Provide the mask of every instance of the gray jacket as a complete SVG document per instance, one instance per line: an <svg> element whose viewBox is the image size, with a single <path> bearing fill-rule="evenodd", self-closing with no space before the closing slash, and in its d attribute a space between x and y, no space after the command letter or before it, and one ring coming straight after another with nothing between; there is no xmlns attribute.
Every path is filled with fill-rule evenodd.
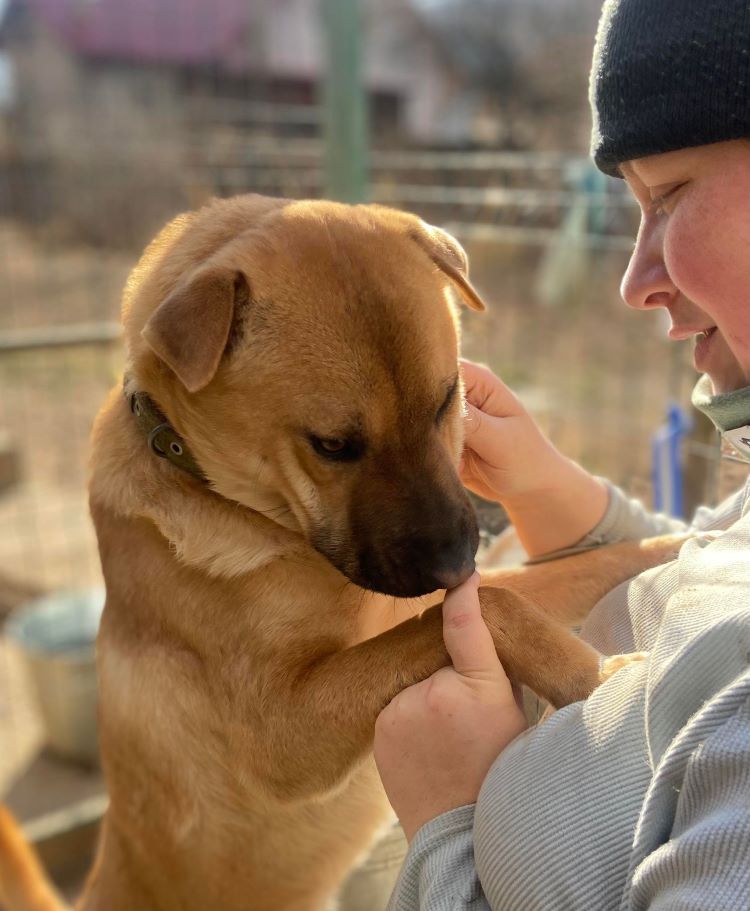
<svg viewBox="0 0 750 911"><path fill-rule="evenodd" d="M603 652L649 651L649 660L622 669L587 700L567 707L521 735L500 755L488 775L476 804L449 811L425 825L413 839L388 911L645 911L750 911L750 484L715 510L700 509L692 528L702 531L721 530L717 536L689 540L674 563L651 570L613 590L593 611L581 635ZM597 543L649 536L674 527L673 521L650 514L613 487L607 514L592 535Z"/></svg>

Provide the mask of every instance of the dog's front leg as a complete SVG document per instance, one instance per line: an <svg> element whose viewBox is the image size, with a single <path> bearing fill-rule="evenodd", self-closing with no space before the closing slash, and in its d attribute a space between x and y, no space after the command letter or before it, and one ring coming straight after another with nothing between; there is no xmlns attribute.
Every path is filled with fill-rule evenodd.
<svg viewBox="0 0 750 911"><path fill-rule="evenodd" d="M667 535L643 540L623 542L594 549L560 559L524 566L482 572L482 585L495 588L510 589L535 604L549 616L568 626L576 625L583 620L598 601L619 584L650 568L676 559L680 548L688 538L684 535Z"/></svg>
<svg viewBox="0 0 750 911"><path fill-rule="evenodd" d="M261 752L263 777L277 796L293 799L326 792L337 785L371 748L375 722L380 711L402 689L424 679L450 662L442 637L442 614L439 606L380 635L352 647L326 654L317 653L293 672L288 666L275 673L275 685L287 689L279 703L284 707L267 721ZM600 682L600 655L520 596L508 591L480 588L480 602L501 660L511 678L530 687L558 707L586 697Z"/></svg>

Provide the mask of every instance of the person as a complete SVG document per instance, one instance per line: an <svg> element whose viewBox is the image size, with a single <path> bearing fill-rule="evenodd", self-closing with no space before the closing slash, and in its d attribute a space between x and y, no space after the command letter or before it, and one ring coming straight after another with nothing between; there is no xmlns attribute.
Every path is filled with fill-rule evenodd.
<svg viewBox="0 0 750 911"><path fill-rule="evenodd" d="M411 844L389 905L390 911L527 911L728 909L750 908L750 484L713 510L701 508L690 526L697 534L682 545L678 559L617 587L596 605L581 634L603 653L646 651L649 658L620 670L586 700L560 710L536 726L528 727L480 616L477 575L445 597L444 635L453 666L400 693L381 713L376 727L375 756L381 778ZM644 312L663 307L671 318L670 339L694 341L694 364L700 376L692 399L715 423L739 457L750 458L750 9L747 0L608 0L603 7L592 66L593 158L601 170L625 180L641 209L641 228L620 289L627 305ZM505 504L528 555L536 557L658 534L678 527L564 457L545 439L514 394L488 370L468 363L463 367L468 407L462 475L467 487Z"/></svg>

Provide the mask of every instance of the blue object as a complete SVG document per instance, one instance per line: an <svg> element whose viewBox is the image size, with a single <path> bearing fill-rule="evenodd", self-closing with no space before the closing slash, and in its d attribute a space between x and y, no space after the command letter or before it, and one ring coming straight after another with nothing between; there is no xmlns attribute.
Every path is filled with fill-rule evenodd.
<svg viewBox="0 0 750 911"><path fill-rule="evenodd" d="M667 423L658 429L652 438L652 480L655 509L674 517L684 518L683 487L683 471L681 446L683 438L692 428L692 422L689 416L679 405L671 403L667 411Z"/></svg>

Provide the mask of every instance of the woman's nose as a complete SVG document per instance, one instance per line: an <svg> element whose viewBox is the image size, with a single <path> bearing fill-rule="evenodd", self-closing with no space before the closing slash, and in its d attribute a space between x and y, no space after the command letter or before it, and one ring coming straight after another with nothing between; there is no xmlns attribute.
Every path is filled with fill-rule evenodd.
<svg viewBox="0 0 750 911"><path fill-rule="evenodd" d="M638 234L636 245L621 283L621 295L626 304L632 308L641 310L668 306L678 294L678 290L671 279L664 260L663 245L664 224L660 218L652 219L645 217L642 221Z"/></svg>

